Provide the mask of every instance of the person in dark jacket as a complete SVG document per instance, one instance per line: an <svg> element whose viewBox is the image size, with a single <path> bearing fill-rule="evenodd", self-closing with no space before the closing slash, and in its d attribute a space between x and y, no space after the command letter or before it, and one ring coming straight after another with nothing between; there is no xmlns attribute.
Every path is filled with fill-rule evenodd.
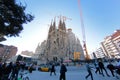
<svg viewBox="0 0 120 80"><path fill-rule="evenodd" d="M3 73L1 72L3 71L2 68L2 62L0 62L0 80L2 80Z"/></svg>
<svg viewBox="0 0 120 80"><path fill-rule="evenodd" d="M10 73L11 74L12 74L13 68L13 64L14 63L10 62L6 69L7 71L8 76L9 74L8 79L9 80L11 77Z"/></svg>
<svg viewBox="0 0 120 80"><path fill-rule="evenodd" d="M55 67L53 63L52 66L50 73L50 75L51 77L53 72L55 76L56 75L55 71Z"/></svg>
<svg viewBox="0 0 120 80"><path fill-rule="evenodd" d="M61 79L66 80L66 75L64 74L68 71L67 70L66 66L62 63L61 65L60 72L60 80L63 80Z"/></svg>
<svg viewBox="0 0 120 80"><path fill-rule="evenodd" d="M2 71L3 75L2 76L2 80L8 80L8 74L7 63L4 63L2 66Z"/></svg>
<svg viewBox="0 0 120 80"><path fill-rule="evenodd" d="M100 75L101 74L100 69L98 64L98 60L97 62L96 60L94 64L96 69L95 71L96 75L98 71Z"/></svg>
<svg viewBox="0 0 120 80"><path fill-rule="evenodd" d="M110 76L107 71L102 61L100 59L98 64L102 75L104 76L103 71L104 70L107 76L110 77Z"/></svg>
<svg viewBox="0 0 120 80"><path fill-rule="evenodd" d="M15 64L14 62L12 74L12 78L16 78L14 79L17 80L18 75L20 68L20 64L21 63L17 62Z"/></svg>
<svg viewBox="0 0 120 80"><path fill-rule="evenodd" d="M115 68L113 64L110 62L109 63L107 66L107 67L110 71L113 77L115 76L114 73Z"/></svg>

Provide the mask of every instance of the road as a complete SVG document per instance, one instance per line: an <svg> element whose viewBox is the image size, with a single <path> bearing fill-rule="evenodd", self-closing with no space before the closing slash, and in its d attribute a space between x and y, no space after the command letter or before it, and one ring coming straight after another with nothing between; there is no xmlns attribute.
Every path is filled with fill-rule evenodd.
<svg viewBox="0 0 120 80"><path fill-rule="evenodd" d="M67 80L86 80L85 77L87 74L87 72L85 66L67 66L66 79ZM59 78L60 72L59 74L60 67L58 67L60 66L56 67L56 75L52 74L54 75L50 76L50 72L41 72L37 70L32 72L32 73L29 74L29 76L30 80L59 80ZM107 70L110 76L109 78L106 74L104 77L101 75L95 73L95 70L94 67L92 71L94 80L120 80L115 77L113 77L109 71L110 70ZM91 80L90 76L87 80ZM119 76L120 78L120 75Z"/></svg>

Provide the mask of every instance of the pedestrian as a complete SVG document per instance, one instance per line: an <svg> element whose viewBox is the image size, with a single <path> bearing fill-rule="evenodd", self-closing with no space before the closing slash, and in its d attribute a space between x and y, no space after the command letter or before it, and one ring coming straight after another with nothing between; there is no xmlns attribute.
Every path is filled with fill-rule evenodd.
<svg viewBox="0 0 120 80"><path fill-rule="evenodd" d="M115 76L114 73L115 68L113 64L112 65L111 60L108 65L107 66L107 67L110 71L113 77Z"/></svg>
<svg viewBox="0 0 120 80"><path fill-rule="evenodd" d="M8 79L9 79L13 76L11 76L13 69L13 64L14 63L10 62L6 69L9 76Z"/></svg>
<svg viewBox="0 0 120 80"><path fill-rule="evenodd" d="M93 80L93 76L91 70L92 67L90 66L89 62L86 63L86 67L88 74L88 76L87 74L85 78L87 79L90 75L91 76L91 80Z"/></svg>
<svg viewBox="0 0 120 80"><path fill-rule="evenodd" d="M19 71L20 69L20 65L19 61L16 61L16 63L14 63L13 68L12 74L12 78L16 78L14 79L17 80Z"/></svg>
<svg viewBox="0 0 120 80"><path fill-rule="evenodd" d="M61 79L66 80L66 75L67 69L65 65L64 64L64 63L61 64L60 73L60 78L58 79L63 80Z"/></svg>
<svg viewBox="0 0 120 80"><path fill-rule="evenodd" d="M21 66L21 70L24 71L25 69L26 64L23 60L20 65Z"/></svg>
<svg viewBox="0 0 120 80"><path fill-rule="evenodd" d="M34 64L32 62L28 68L30 74L31 72L32 74Z"/></svg>
<svg viewBox="0 0 120 80"><path fill-rule="evenodd" d="M97 74L98 71L100 75L101 74L100 69L98 64L98 60L97 62L96 59L94 64L96 69L95 73Z"/></svg>
<svg viewBox="0 0 120 80"><path fill-rule="evenodd" d="M117 67L120 67L120 60L117 60Z"/></svg>
<svg viewBox="0 0 120 80"><path fill-rule="evenodd" d="M0 80L8 80L8 75L9 77L7 67L7 63L3 63L2 68L2 79Z"/></svg>
<svg viewBox="0 0 120 80"><path fill-rule="evenodd" d="M0 60L0 80L2 80L3 73L2 66L2 62Z"/></svg>
<svg viewBox="0 0 120 80"><path fill-rule="evenodd" d="M55 65L53 63L52 65L50 73L50 75L51 77L53 72L55 76L56 75L55 70Z"/></svg>
<svg viewBox="0 0 120 80"><path fill-rule="evenodd" d="M99 63L98 63L100 70L101 74L104 76L103 70L104 70L107 76L110 77L102 61L103 60L99 60Z"/></svg>

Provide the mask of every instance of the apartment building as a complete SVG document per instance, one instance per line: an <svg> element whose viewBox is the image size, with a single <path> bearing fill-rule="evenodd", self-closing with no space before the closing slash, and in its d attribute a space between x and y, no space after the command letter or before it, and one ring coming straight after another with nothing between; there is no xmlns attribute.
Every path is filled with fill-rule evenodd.
<svg viewBox="0 0 120 80"><path fill-rule="evenodd" d="M2 61L6 61L15 56L16 56L17 51L18 51L17 47L13 46L4 45L0 44L0 60Z"/></svg>
<svg viewBox="0 0 120 80"><path fill-rule="evenodd" d="M98 58L104 58L105 56L104 52L103 51L102 47L101 47L97 49L96 50L94 53L95 57Z"/></svg>
<svg viewBox="0 0 120 80"><path fill-rule="evenodd" d="M107 56L109 58L120 58L120 30L116 30L112 35L106 37L103 42L101 42L102 47L104 54L105 52L105 56Z"/></svg>

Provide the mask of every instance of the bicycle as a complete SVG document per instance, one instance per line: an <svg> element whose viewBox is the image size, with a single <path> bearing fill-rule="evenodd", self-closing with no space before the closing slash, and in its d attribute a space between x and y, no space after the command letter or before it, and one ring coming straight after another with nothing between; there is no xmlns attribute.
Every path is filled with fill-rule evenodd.
<svg viewBox="0 0 120 80"><path fill-rule="evenodd" d="M8 77L8 80L17 80L17 74L16 74L11 71L11 72Z"/></svg>
<svg viewBox="0 0 120 80"><path fill-rule="evenodd" d="M29 72L23 72L25 71L19 73L19 75L18 80L29 80L28 73Z"/></svg>

